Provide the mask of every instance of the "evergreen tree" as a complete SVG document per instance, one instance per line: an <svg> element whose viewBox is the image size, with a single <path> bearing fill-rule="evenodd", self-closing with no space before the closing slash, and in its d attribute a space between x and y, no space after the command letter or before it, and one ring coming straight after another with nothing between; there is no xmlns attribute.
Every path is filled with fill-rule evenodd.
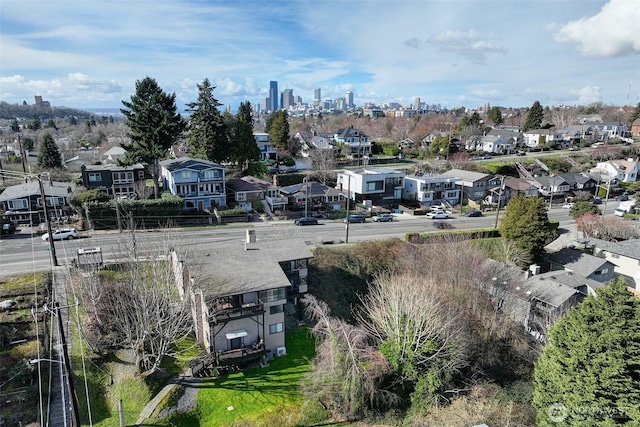
<svg viewBox="0 0 640 427"><path fill-rule="evenodd" d="M62 158L58 148L53 138L50 134L45 134L40 148L38 156L37 163L39 167L47 169L58 168L62 167Z"/></svg>
<svg viewBox="0 0 640 427"><path fill-rule="evenodd" d="M542 126L542 122L544 117L544 112L543 108L539 102L540 101L535 101L529 111L522 130L527 131L533 129L538 129Z"/></svg>
<svg viewBox="0 0 640 427"><path fill-rule="evenodd" d="M25 137L22 141L22 145L25 151L31 151L34 149L35 145L35 144L34 140L28 137Z"/></svg>
<svg viewBox="0 0 640 427"><path fill-rule="evenodd" d="M246 122L251 125L252 133L253 131L253 126L254 122L253 115L253 108L250 102L246 101L247 102L241 102L240 106L239 107L237 115L243 118L245 122Z"/></svg>
<svg viewBox="0 0 640 427"><path fill-rule="evenodd" d="M224 119L217 108L222 105L214 96L213 92L215 88L206 77L202 84L198 84L198 101L187 104L191 116L190 125L190 132L188 140L192 156L198 158L207 159L219 163L231 159L231 148Z"/></svg>
<svg viewBox="0 0 640 427"><path fill-rule="evenodd" d="M624 279L620 278L607 285L599 288L595 296L591 295L577 308L572 310L552 327L549 334L549 343L536 363L534 385L533 404L537 411L537 425L542 427L551 426L611 426L618 425L635 426L640 425L640 299L628 292Z"/></svg>
<svg viewBox="0 0 640 427"><path fill-rule="evenodd" d="M271 141L277 148L284 151L288 150L288 147L290 130L287 111L280 110L270 114L271 121L269 124L269 128L268 133Z"/></svg>
<svg viewBox="0 0 640 427"><path fill-rule="evenodd" d="M19 132L20 130L20 126L17 120L17 119L14 118L11 123L11 128L13 132Z"/></svg>
<svg viewBox="0 0 640 427"><path fill-rule="evenodd" d="M488 119L493 123L497 125L499 125L503 123L503 119L500 108L493 106L490 110L488 114Z"/></svg>
<svg viewBox="0 0 640 427"><path fill-rule="evenodd" d="M590 214L601 215L602 213L598 207L594 204L587 201L578 201L570 208L569 215L575 219L580 216L586 214Z"/></svg>
<svg viewBox="0 0 640 427"><path fill-rule="evenodd" d="M28 127L33 130L39 130L42 126L41 120L39 116L35 115L33 115L32 118L32 120Z"/></svg>
<svg viewBox="0 0 640 427"><path fill-rule="evenodd" d="M501 220L500 227L500 233L502 238L514 241L519 248L527 253L533 258L537 258L544 253L544 247L557 237L557 231L553 228L549 222L545 203L543 199L538 197L526 197L521 194L510 200L506 208L505 213Z"/></svg>
<svg viewBox="0 0 640 427"><path fill-rule="evenodd" d="M159 198L159 160L166 157L169 149L180 137L186 127L186 123L178 113L175 101L175 94L168 95L160 87L154 78L146 77L142 80L136 81L136 93L131 96L131 101L121 101L126 108L120 110L126 119L129 130L128 135L131 139L131 143L123 145L126 151L124 163L131 164L138 162L147 163L151 168L151 174L154 184L155 197Z"/></svg>
<svg viewBox="0 0 640 427"><path fill-rule="evenodd" d="M260 159L260 150L253 134L252 117L250 104L248 103L241 103L238 112L236 116L229 115L225 117L229 134L229 139L232 143L231 160L238 163L245 170L249 161L256 161Z"/></svg>

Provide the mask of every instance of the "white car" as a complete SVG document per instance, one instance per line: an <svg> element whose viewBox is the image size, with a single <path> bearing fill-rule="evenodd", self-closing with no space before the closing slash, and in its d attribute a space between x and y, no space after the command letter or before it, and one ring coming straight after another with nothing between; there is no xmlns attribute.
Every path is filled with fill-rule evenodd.
<svg viewBox="0 0 640 427"><path fill-rule="evenodd" d="M574 203L572 202L568 202L570 203L566 203L563 205L562 206L563 209L571 209L574 205Z"/></svg>
<svg viewBox="0 0 640 427"><path fill-rule="evenodd" d="M71 240L78 237L76 230L72 228L67 228L65 229L59 229L52 232L53 236L53 240L61 240L66 239ZM43 241L48 241L49 237L49 233L46 233L41 237Z"/></svg>
<svg viewBox="0 0 640 427"><path fill-rule="evenodd" d="M445 211L440 211L434 210L426 215L426 218L431 219L445 219L452 218L451 212Z"/></svg>

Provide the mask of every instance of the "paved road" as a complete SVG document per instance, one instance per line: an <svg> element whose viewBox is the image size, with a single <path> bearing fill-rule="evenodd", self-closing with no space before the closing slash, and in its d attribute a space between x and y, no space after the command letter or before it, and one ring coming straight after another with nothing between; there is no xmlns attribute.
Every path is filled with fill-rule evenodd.
<svg viewBox="0 0 640 427"><path fill-rule="evenodd" d="M59 265L70 264L79 248L100 246L106 260L113 260L118 254L122 254L122 244L128 240L135 239L138 249L143 252L160 248L157 241L164 240L173 246L195 248L201 249L221 241L236 241L240 244L244 241L247 228L254 228L258 239L277 239L287 237L300 237L312 246L329 243L339 244L347 241L346 225L339 221L321 220L317 226L294 226L292 221L259 222L193 229L179 229L168 231L138 231L133 234L129 232L81 232L81 238L75 240L56 242L56 252ZM20 274L49 269L51 264L48 243L41 240L39 235L32 235L22 232L0 241L0 275ZM372 239L399 238L404 239L407 232L437 232L433 221L421 216L398 215L392 223L379 223L349 224L348 244ZM494 213L480 218L457 217L446 221L456 229L468 229L493 227L495 220ZM559 220L562 228L575 223L568 215L568 210L555 204L548 213L551 220ZM619 203L608 201L606 214L611 215Z"/></svg>

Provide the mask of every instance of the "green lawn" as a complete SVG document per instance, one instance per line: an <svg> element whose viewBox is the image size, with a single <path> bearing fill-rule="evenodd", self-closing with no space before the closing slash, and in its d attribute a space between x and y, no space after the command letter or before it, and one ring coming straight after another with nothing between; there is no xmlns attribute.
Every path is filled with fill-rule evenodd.
<svg viewBox="0 0 640 427"><path fill-rule="evenodd" d="M298 331L286 334L287 356L273 359L269 367L251 369L219 378L203 380L198 386L197 408L193 412L173 416L169 421L177 427L198 425L202 427L213 426L249 425L253 426L266 425L282 427L289 425L304 425L301 412L317 414L320 419L325 415L320 408L306 408L302 412L303 397L299 389L301 381L309 370L311 361L315 353L315 342L306 329L301 327Z"/></svg>

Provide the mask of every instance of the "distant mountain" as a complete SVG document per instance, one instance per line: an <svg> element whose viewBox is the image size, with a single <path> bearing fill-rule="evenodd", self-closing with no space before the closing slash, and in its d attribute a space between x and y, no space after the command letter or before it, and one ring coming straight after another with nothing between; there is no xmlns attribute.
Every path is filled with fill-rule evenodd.
<svg viewBox="0 0 640 427"><path fill-rule="evenodd" d="M40 117L41 119L62 118L73 116L79 119L87 119L94 115L99 115L94 113L66 107L58 107L54 106L48 107L37 107L34 105L12 104L5 102L0 102L0 118L11 120L19 118L24 118L29 119L35 115Z"/></svg>

